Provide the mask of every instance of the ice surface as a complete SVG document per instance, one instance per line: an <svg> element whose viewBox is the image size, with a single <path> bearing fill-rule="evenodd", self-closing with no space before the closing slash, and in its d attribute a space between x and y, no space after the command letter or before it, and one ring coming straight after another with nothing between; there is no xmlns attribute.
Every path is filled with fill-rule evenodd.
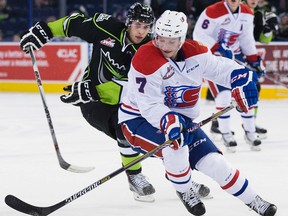
<svg viewBox="0 0 288 216"><path fill-rule="evenodd" d="M0 215L7 216L24 215L7 206L4 201L5 195L12 194L29 203L38 206L46 206L53 205L67 198L119 168L121 164L117 146L114 141L90 126L83 118L79 108L62 103L57 94L47 94L46 98L63 158L69 163L79 166L96 166L95 170L84 174L71 173L60 168L57 159L42 103L39 93L0 93ZM288 194L288 157L287 116L288 100L280 101L260 101L257 124L268 129L268 138L263 143L261 152L252 152L244 141L239 114L233 110L233 127L238 144L237 153L227 153L219 141L215 143L223 150L225 157L247 177L259 195L278 206L277 216L288 216L287 198ZM152 203L143 203L134 201L132 194L129 190L125 173L120 174L50 215L59 216L136 216L158 215L173 216L185 216L190 215L183 206L169 182L165 179L163 166L160 160L149 158L143 162L143 172L150 180L156 189L156 201ZM206 216L247 216L258 215L250 210L239 200L222 191L216 183L208 177L196 171L193 172L194 180L208 185L214 198L209 200L204 200L207 211ZM211 115L214 110L214 106L202 100L202 112L199 121ZM209 134L210 124L202 128Z"/></svg>

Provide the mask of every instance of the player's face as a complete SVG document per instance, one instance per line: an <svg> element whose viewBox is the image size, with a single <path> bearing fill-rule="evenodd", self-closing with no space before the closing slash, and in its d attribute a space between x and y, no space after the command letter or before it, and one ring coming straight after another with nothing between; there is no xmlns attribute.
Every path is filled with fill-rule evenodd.
<svg viewBox="0 0 288 216"><path fill-rule="evenodd" d="M128 33L133 43L137 44L141 42L147 35L150 31L150 24L145 23L143 22L133 21L128 27Z"/></svg>
<svg viewBox="0 0 288 216"><path fill-rule="evenodd" d="M177 55L180 45L180 38L170 38L158 36L155 39L156 45L160 50L165 58L170 58L175 59Z"/></svg>
<svg viewBox="0 0 288 216"><path fill-rule="evenodd" d="M254 9L257 5L259 1L260 0L246 0L248 6L252 9Z"/></svg>
<svg viewBox="0 0 288 216"><path fill-rule="evenodd" d="M232 12L236 11L236 10L238 7L240 3L240 0L226 0L227 3L229 7Z"/></svg>

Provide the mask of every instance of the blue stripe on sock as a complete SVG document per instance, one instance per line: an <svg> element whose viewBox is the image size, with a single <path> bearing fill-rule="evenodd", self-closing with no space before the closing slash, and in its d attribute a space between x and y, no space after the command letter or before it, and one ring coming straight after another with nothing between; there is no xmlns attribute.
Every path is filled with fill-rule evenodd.
<svg viewBox="0 0 288 216"><path fill-rule="evenodd" d="M226 116L220 116L217 118L224 119L230 118L230 115Z"/></svg>
<svg viewBox="0 0 288 216"><path fill-rule="evenodd" d="M247 118L245 119L254 118L254 115L248 116L243 116L241 115L242 118Z"/></svg>
<svg viewBox="0 0 288 216"><path fill-rule="evenodd" d="M189 182L191 178L191 175L188 180L183 182L176 182L169 179L172 183L177 184L185 184Z"/></svg>
<svg viewBox="0 0 288 216"><path fill-rule="evenodd" d="M248 181L249 180L245 179L245 182L243 186L237 193L233 194L233 196L238 196L242 194L246 189L248 185Z"/></svg>

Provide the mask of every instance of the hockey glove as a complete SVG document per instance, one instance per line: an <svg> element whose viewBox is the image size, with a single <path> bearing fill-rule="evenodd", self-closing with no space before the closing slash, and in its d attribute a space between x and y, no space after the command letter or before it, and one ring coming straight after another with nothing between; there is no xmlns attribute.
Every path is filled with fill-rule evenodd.
<svg viewBox="0 0 288 216"><path fill-rule="evenodd" d="M60 96L60 98L62 102L71 104L77 106L93 101L98 101L99 97L95 87L94 89L92 85L90 80L85 80L87 81L80 81L73 83L72 87L71 85L70 85L63 88L64 92L65 91L71 92L65 95Z"/></svg>
<svg viewBox="0 0 288 216"><path fill-rule="evenodd" d="M237 103L237 109L238 111L247 113L249 109L253 108L257 104L258 100L258 91L256 85L258 78L256 72L247 70L248 69L235 69L231 74L231 78L232 96L235 100Z"/></svg>
<svg viewBox="0 0 288 216"><path fill-rule="evenodd" d="M166 136L166 139L172 141L170 147L176 150L182 147L191 143L193 138L193 134L186 131L188 128L192 128L194 124L191 119L182 117L181 115L175 112L169 112L164 115L160 121L160 127Z"/></svg>
<svg viewBox="0 0 288 216"><path fill-rule="evenodd" d="M265 12L264 17L265 23L264 28L265 26L270 28L271 31L276 30L276 32L279 28L277 17L275 13L271 12Z"/></svg>
<svg viewBox="0 0 288 216"><path fill-rule="evenodd" d="M230 59L234 59L234 54L225 43L220 41L219 43L219 47L216 49L214 53L217 55L217 54Z"/></svg>
<svg viewBox="0 0 288 216"><path fill-rule="evenodd" d="M46 23L42 21L38 22L32 27L28 30L21 34L20 46L21 48L25 53L29 53L29 48L30 46L34 49L32 50L38 50L48 42L53 36L53 35L50 29Z"/></svg>
<svg viewBox="0 0 288 216"><path fill-rule="evenodd" d="M253 62L247 61L247 62L253 69L254 67L257 73L258 77L259 78L265 76L266 70L266 69L260 56L256 57L258 58L257 61Z"/></svg>

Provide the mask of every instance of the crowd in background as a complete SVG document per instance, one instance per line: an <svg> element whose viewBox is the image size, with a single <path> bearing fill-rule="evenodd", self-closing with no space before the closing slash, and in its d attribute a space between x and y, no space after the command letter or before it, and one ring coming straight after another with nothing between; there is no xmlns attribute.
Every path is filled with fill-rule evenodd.
<svg viewBox="0 0 288 216"><path fill-rule="evenodd" d="M19 41L21 32L29 27L29 23L27 21L28 13L32 13L33 18L32 23L41 20L48 22L55 20L60 17L59 9L60 5L59 0L33 0L32 11L28 6L28 1L22 0L23 1L15 0L0 0L0 41ZM195 23L198 17L207 6L219 1L219 0L139 0L138 2L149 4L153 8L156 18L167 9L181 11L187 15L189 27L187 35L187 38L191 38ZM127 10L132 3L137 2L134 0L122 0L121 2L116 0L106 0L107 4L107 11L103 11L103 4L101 0L67 0L67 9L66 13L67 15L75 11L83 13L87 16L91 16L96 12L106 12L124 21L126 17ZM278 16L279 30L274 33L273 41L288 41L288 0L259 0L258 7L263 7L268 8Z"/></svg>

